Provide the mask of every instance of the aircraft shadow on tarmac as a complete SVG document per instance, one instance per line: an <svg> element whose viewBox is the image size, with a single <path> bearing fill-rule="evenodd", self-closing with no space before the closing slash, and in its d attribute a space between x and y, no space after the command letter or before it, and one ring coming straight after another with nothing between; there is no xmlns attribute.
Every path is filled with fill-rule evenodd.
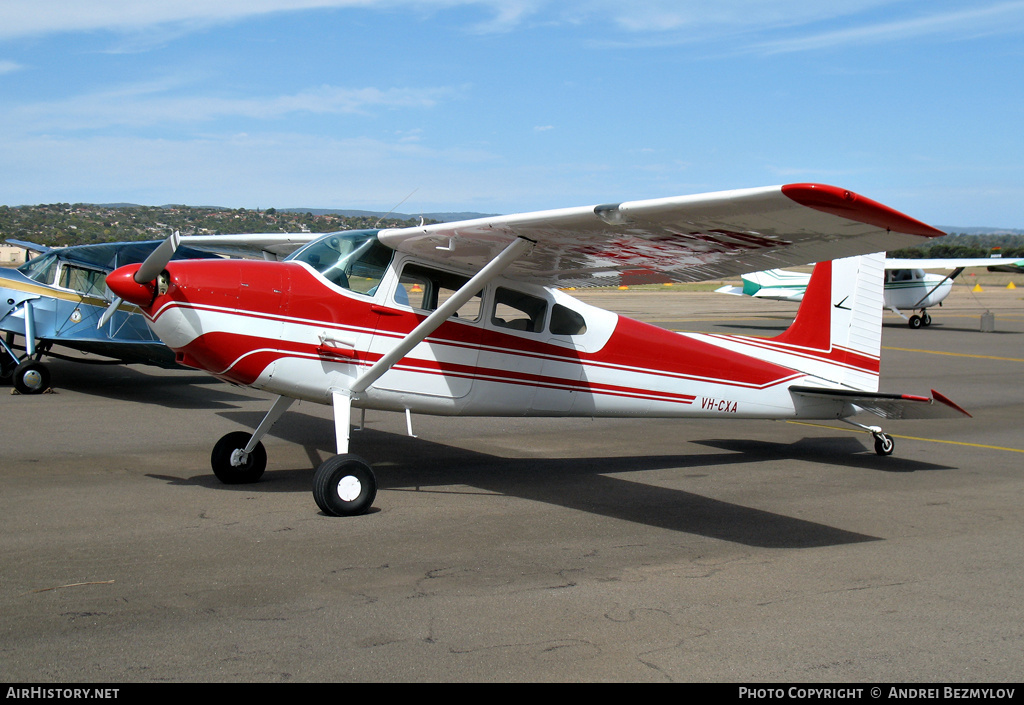
<svg viewBox="0 0 1024 705"><path fill-rule="evenodd" d="M46 364L52 368L54 390L57 394L63 389L113 400L157 405L177 409L217 409L234 407L237 402L248 400L246 396L235 393L230 386L205 373L183 369L170 372L150 373L157 368L103 363L95 364L48 359Z"/></svg>
<svg viewBox="0 0 1024 705"><path fill-rule="evenodd" d="M705 468L788 459L844 466L901 471L945 469L937 465L867 453L859 440L850 437L802 439L792 444L734 439L690 441L730 452L647 456L560 458L509 458L369 428L354 433L353 449L376 468L380 490L436 492L456 492L450 487L461 485L660 528L724 540L753 547L810 548L873 541L879 538L719 500L678 489L646 484L634 478L618 478L611 475L669 469ZM172 484L197 485L219 490L255 492L310 492L312 468L334 452L332 421L294 413L282 418L272 435L304 446L311 462L307 468L268 471L258 484L224 486L208 472L188 479L157 477ZM219 413L253 429L259 423L260 414L239 411Z"/></svg>

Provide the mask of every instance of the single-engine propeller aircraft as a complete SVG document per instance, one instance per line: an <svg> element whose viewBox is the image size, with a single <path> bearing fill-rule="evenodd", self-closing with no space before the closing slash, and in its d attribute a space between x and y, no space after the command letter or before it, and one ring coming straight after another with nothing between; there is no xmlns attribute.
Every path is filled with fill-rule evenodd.
<svg viewBox="0 0 1024 705"><path fill-rule="evenodd" d="M231 432L215 444L210 458L214 473L225 483L255 482L266 469L267 455L261 440L296 398L333 405L337 454L316 468L313 498L326 515L365 513L376 496L376 480L368 463L349 451L353 408L442 415L692 417L751 419L844 419L866 410L886 418L932 418L967 414L943 395L916 396L878 392L882 301L882 256L855 256L910 245L943 233L873 201L830 185L791 185L510 215L407 228L340 232L317 237L280 262L236 260L168 261L168 250L108 275L107 284L119 297L140 307L156 334L174 351L180 363L210 372L220 379L270 392L276 399L255 432ZM697 281L819 261L792 327L773 339L711 334L680 334L629 319L575 300L559 288L616 285L626 277L659 277L664 281ZM849 421L874 435L876 453L891 455L894 440L880 428Z"/></svg>
<svg viewBox="0 0 1024 705"><path fill-rule="evenodd" d="M994 261L1006 267L1024 262L1024 258L960 258L932 259L886 258L884 263L885 273L883 305L907 321L909 327L916 329L931 325L932 319L927 308L941 306L952 290L953 282L965 269L973 267L986 267L992 270ZM773 269L741 275L742 287L724 286L716 290L720 293L750 296L763 299L798 302L803 299L811 274ZM950 274L943 275L925 272L926 269L952 270ZM908 317L903 311L919 311Z"/></svg>

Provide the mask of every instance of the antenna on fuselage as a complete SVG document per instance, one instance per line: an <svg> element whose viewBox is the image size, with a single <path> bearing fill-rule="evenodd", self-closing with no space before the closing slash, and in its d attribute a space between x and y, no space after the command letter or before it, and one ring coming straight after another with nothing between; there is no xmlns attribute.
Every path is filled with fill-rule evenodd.
<svg viewBox="0 0 1024 705"><path fill-rule="evenodd" d="M411 192L397 204L387 213L379 218L374 225L375 229L382 221L393 213L399 207L413 195L418 191L418 187Z"/></svg>

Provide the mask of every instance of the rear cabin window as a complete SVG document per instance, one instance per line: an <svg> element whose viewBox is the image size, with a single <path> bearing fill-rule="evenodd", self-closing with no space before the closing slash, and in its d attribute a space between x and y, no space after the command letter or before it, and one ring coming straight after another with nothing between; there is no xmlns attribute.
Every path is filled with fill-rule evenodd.
<svg viewBox="0 0 1024 705"><path fill-rule="evenodd" d="M433 311L443 304L469 281L467 277L415 264L409 264L403 268L394 297L396 303L425 311ZM481 298L478 292L457 310L451 317L473 322L480 320L481 307Z"/></svg>
<svg viewBox="0 0 1024 705"><path fill-rule="evenodd" d="M65 263L61 269L59 285L63 288L72 290L87 295L101 297L105 294L105 284L106 272L80 267Z"/></svg>
<svg viewBox="0 0 1024 705"><path fill-rule="evenodd" d="M541 298L510 289L499 287L495 293L495 303L491 318L492 325L499 327L528 332L542 332L547 308L547 301Z"/></svg>
<svg viewBox="0 0 1024 705"><path fill-rule="evenodd" d="M581 314L567 307L560 304L555 304L552 309L551 318L549 326L549 332L554 335L571 336L586 334L587 328L586 322Z"/></svg>

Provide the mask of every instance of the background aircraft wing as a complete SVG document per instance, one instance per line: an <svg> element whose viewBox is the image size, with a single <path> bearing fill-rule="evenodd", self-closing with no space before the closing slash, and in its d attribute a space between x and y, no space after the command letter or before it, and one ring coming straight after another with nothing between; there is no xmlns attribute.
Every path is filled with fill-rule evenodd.
<svg viewBox="0 0 1024 705"><path fill-rule="evenodd" d="M989 258L924 258L920 259L910 258L885 258L885 269L953 269L975 267L990 267L1000 265L1015 265L1024 262L1024 258L1008 258L993 257Z"/></svg>
<svg viewBox="0 0 1024 705"><path fill-rule="evenodd" d="M234 257L259 258L274 260L283 258L303 245L327 233L254 233L250 234L203 235L182 236L180 245L206 252Z"/></svg>
<svg viewBox="0 0 1024 705"><path fill-rule="evenodd" d="M30 258L40 254L45 254L50 251L52 248L32 242L13 239L6 239L5 242L9 245L23 249L29 254L29 260Z"/></svg>
<svg viewBox="0 0 1024 705"><path fill-rule="evenodd" d="M762 270L902 248L944 233L867 198L839 188L817 184L792 184L779 186L527 213L380 231L380 241L397 250L441 263L448 262L479 269L518 236L536 242L531 252L519 259L505 274L511 278L559 286L606 286L628 281L694 282L716 279Z"/></svg>

